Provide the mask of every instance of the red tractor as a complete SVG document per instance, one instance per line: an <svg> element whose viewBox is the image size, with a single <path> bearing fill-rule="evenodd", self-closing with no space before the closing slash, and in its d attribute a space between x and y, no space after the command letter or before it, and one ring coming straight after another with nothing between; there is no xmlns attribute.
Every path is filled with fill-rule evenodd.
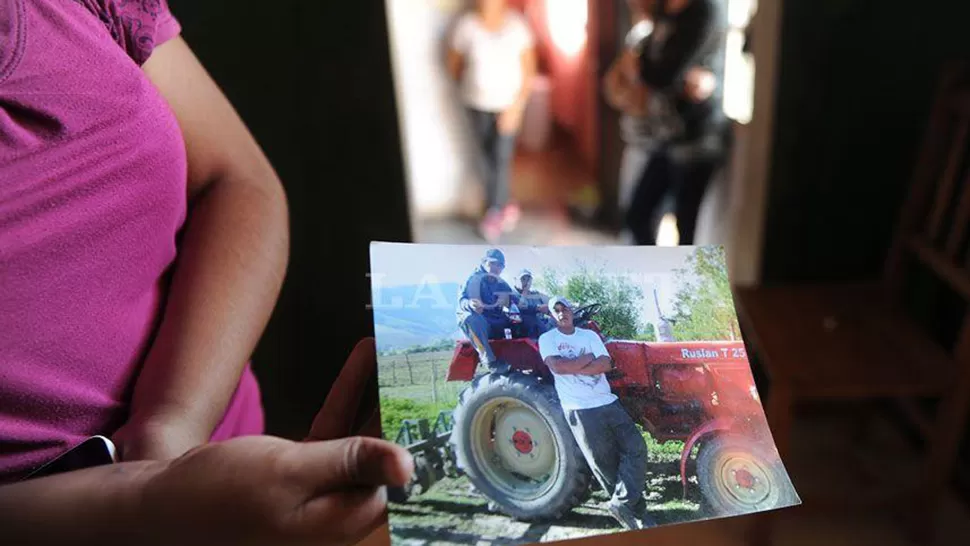
<svg viewBox="0 0 970 546"><path fill-rule="evenodd" d="M733 515L791 505L795 494L771 439L742 342L695 342L657 343L603 339L616 367L608 375L611 387L632 418L658 441L679 440L684 442L680 463L680 478L687 496L691 471L696 472L700 498L709 515ZM447 377L448 381L472 381L460 396L450 422L443 414L430 432L424 423L420 441L414 441L407 424L397 440L410 446L419 463L418 479L424 490L445 472L462 474L501 511L514 518L527 521L557 519L586 499L596 484L567 423L553 385L554 378L541 359L536 338L491 340L493 351L512 366L511 373L475 375L479 356L469 341L457 343ZM602 333L594 318L598 304L576 309L575 325ZM690 456L698 445L696 461Z"/></svg>

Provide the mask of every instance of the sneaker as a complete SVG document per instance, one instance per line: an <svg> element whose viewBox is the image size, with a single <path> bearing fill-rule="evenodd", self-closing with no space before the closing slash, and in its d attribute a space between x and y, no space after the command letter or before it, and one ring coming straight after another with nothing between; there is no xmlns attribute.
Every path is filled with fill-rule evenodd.
<svg viewBox="0 0 970 546"><path fill-rule="evenodd" d="M486 364L491 373L502 375L508 374L512 370L509 364L503 360L497 360Z"/></svg>
<svg viewBox="0 0 970 546"><path fill-rule="evenodd" d="M481 237L491 244L496 244L501 236L502 232L502 217L501 213L494 211L489 211L479 225L479 230Z"/></svg>
<svg viewBox="0 0 970 546"><path fill-rule="evenodd" d="M641 529L645 529L657 526L658 525L657 521L652 518L645 509L641 515L635 516L638 522Z"/></svg>
<svg viewBox="0 0 970 546"><path fill-rule="evenodd" d="M612 502L607 505L608 510L611 514L621 525L625 530L635 530L643 528L641 522L630 509L625 506Z"/></svg>
<svg viewBox="0 0 970 546"><path fill-rule="evenodd" d="M503 210L501 227L504 232L511 232L516 228L521 217L521 210L519 206L515 204L509 204Z"/></svg>

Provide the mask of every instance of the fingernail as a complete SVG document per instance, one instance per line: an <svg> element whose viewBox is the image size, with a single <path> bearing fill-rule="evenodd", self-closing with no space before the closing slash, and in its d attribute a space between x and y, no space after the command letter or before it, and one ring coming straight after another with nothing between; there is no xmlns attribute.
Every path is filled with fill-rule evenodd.
<svg viewBox="0 0 970 546"><path fill-rule="evenodd" d="M396 457L395 463L397 467L395 470L395 485L402 485L412 478L415 468L414 456L410 453L402 450Z"/></svg>
<svg viewBox="0 0 970 546"><path fill-rule="evenodd" d="M387 489L385 486L381 486L378 490L378 498L379 500L382 505L386 505L387 503Z"/></svg>

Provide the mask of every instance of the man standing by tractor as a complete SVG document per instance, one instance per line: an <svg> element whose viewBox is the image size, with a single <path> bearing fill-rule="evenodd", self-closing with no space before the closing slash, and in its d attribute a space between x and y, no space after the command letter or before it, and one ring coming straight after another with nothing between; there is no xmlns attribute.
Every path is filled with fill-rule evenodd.
<svg viewBox="0 0 970 546"><path fill-rule="evenodd" d="M479 265L459 290L457 315L458 325L475 347L478 353L480 362L494 373L507 373L510 369L509 363L497 358L490 345L489 340L505 338L507 328L511 330L513 324L503 308L516 304L520 298L515 292L500 276L505 267L505 255L498 249L489 249Z"/></svg>
<svg viewBox="0 0 970 546"><path fill-rule="evenodd" d="M539 354L554 376L554 385L567 421L588 464L599 483L611 498L607 506L611 514L625 529L639 529L655 525L646 510L646 501L644 495L647 465L647 446L635 424L611 390L605 373L613 369L613 362L604 344L596 332L574 326L573 305L564 297L556 297L549 301L550 311L558 326L539 337Z"/></svg>

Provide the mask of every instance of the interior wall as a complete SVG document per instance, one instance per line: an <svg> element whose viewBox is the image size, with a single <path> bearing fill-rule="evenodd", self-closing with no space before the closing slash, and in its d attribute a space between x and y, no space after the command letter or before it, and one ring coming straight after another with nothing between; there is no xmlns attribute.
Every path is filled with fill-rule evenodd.
<svg viewBox="0 0 970 546"><path fill-rule="evenodd" d="M414 219L458 215L475 212L481 197L479 179L474 168L474 149L456 88L445 68L446 41L455 20L468 3L460 0L386 0L390 46L396 95L398 99L411 211Z"/></svg>

